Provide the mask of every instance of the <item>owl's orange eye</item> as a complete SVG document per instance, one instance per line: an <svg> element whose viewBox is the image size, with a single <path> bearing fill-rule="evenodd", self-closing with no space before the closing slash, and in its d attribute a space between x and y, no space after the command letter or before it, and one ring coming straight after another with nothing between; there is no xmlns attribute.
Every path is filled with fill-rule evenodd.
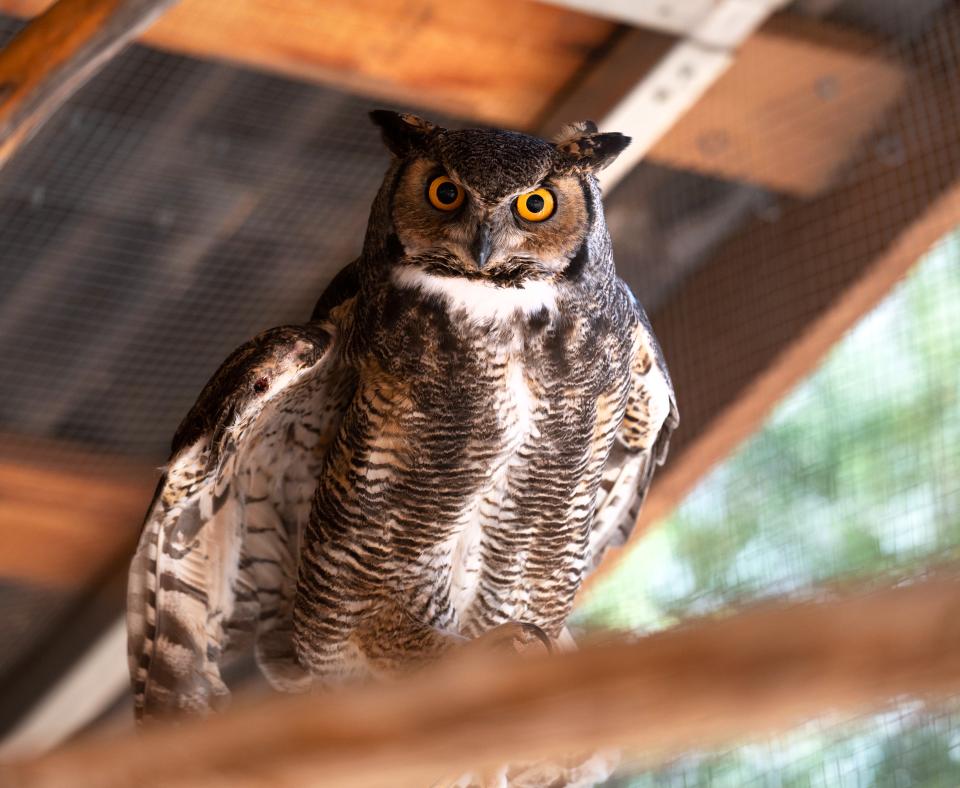
<svg viewBox="0 0 960 788"><path fill-rule="evenodd" d="M542 187L521 195L515 201L515 210L520 217L531 222L541 222L552 216L555 211L556 203L553 193L547 189Z"/></svg>
<svg viewBox="0 0 960 788"><path fill-rule="evenodd" d="M449 212L456 210L464 202L464 190L456 183L444 174L434 178L429 184L427 191L427 197L432 206L442 211Z"/></svg>

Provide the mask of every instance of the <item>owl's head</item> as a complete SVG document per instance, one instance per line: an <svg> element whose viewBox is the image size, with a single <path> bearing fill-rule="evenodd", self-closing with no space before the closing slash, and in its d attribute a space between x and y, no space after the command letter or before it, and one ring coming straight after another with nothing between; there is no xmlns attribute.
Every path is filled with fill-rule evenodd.
<svg viewBox="0 0 960 788"><path fill-rule="evenodd" d="M371 113L396 161L386 207L396 237L404 249L403 261L440 274L492 280L504 285L556 277L568 269L584 248L592 225L603 220L594 174L615 159L629 143L629 138L619 133L600 133L591 121L568 127L556 140L548 141L516 132L493 129L448 130L413 115L378 110Z"/></svg>

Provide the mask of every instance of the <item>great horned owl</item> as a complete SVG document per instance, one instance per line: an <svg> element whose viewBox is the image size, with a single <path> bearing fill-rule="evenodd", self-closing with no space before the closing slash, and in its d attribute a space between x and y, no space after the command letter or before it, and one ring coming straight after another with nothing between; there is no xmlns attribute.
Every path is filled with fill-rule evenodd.
<svg viewBox="0 0 960 788"><path fill-rule="evenodd" d="M581 122L551 142L514 132L482 129L447 130L413 116L378 110L373 113L393 160L374 203L361 256L335 277L306 325L271 330L234 352L206 386L174 437L173 453L150 509L131 571L128 607L130 666L139 715L206 711L227 693L219 668L226 651L252 642L263 673L277 689L298 690L351 677L395 673L479 636L521 624L558 639L580 583L606 549L627 536L678 418L669 374L644 312L616 272L595 173L618 155L630 140Z"/></svg>

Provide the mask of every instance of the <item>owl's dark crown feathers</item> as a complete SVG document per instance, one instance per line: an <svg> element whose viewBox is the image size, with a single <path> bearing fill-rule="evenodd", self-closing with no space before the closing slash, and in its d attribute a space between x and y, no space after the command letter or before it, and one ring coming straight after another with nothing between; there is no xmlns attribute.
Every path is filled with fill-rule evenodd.
<svg viewBox="0 0 960 788"><path fill-rule="evenodd" d="M375 109L370 114L372 120L380 127L385 144L397 156L402 158L419 153L433 156L478 191L494 199L504 196L544 177L545 173L596 172L609 164L630 144L630 138L617 132L599 132L593 122L585 121L567 126L552 142L515 131L481 128L449 130L413 115Z"/></svg>

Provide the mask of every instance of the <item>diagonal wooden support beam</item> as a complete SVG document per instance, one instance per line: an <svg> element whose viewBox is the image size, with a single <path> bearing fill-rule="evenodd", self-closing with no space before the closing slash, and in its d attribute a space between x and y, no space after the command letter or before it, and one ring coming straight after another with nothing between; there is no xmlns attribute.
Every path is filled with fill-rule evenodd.
<svg viewBox="0 0 960 788"><path fill-rule="evenodd" d="M733 29L726 40L694 33L669 48L664 37L657 52L647 31L627 30L614 42L603 59L593 65L541 121L541 130L549 134L571 119L593 118L604 128L630 134L635 141L600 177L608 191L642 159L730 180L746 181L779 192L811 197L826 190L856 152L864 137L875 128L903 93L906 67L883 53L878 42L860 33L782 14L769 20L755 31ZM714 11L722 19L722 6ZM651 52L660 60L651 63Z"/></svg>
<svg viewBox="0 0 960 788"><path fill-rule="evenodd" d="M866 135L875 129L904 92L907 67L888 55L880 42L858 32L784 14L773 18L741 46L728 71L650 148L649 161L730 180L747 181L781 193L810 197L825 192L855 156Z"/></svg>
<svg viewBox="0 0 960 788"><path fill-rule="evenodd" d="M60 0L30 22L0 53L0 166L82 85L95 74L132 39L145 29L166 9L175 4L178 0Z"/></svg>
<svg viewBox="0 0 960 788"><path fill-rule="evenodd" d="M738 49L770 15L783 4L783 0L720 0L684 4L664 2L653 7L644 1L633 3L606 0L591 6L594 12L618 17L635 24L666 16L674 22L673 27L681 36L652 68L641 74L630 69L637 77L611 106L600 109L596 104L596 96L610 97L603 85L609 81L616 82L623 65L622 49L633 47L633 39L645 34L640 30L630 30L610 54L544 122L547 131L563 122L563 117L581 105L594 106L583 116L598 120L601 127L622 132L631 137L632 145L599 175L600 184L608 190L621 180L703 95L716 82L721 79L736 59ZM581 0L557 0L564 5L583 7Z"/></svg>

